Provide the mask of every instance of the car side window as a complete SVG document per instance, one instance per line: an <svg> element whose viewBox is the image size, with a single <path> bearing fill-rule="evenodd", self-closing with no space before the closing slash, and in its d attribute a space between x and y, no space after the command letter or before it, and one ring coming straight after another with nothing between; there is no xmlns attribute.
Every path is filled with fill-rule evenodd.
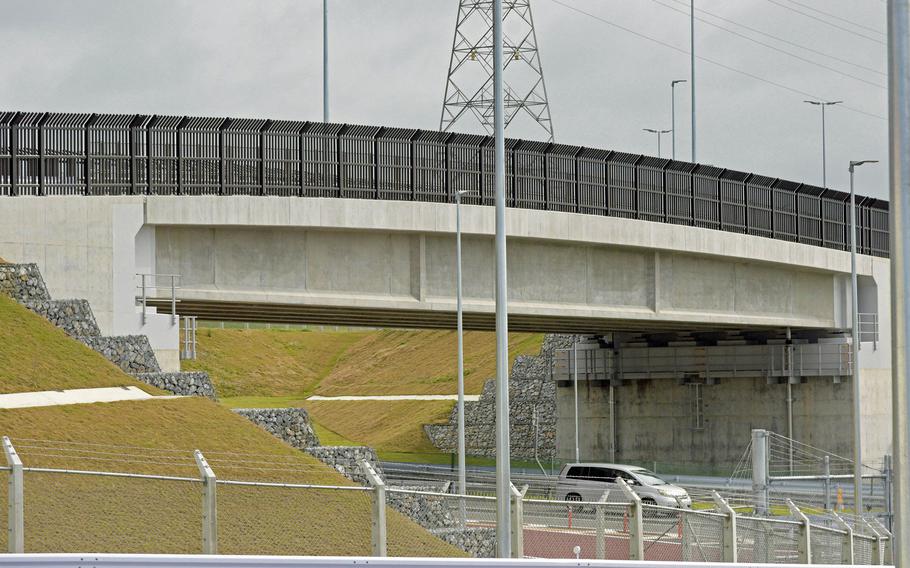
<svg viewBox="0 0 910 568"><path fill-rule="evenodd" d="M638 485L640 484L634 476L628 472L624 471L617 471L617 474L625 481L630 485Z"/></svg>
<svg viewBox="0 0 910 568"><path fill-rule="evenodd" d="M587 480L589 476L589 468L585 466L574 466L569 469L566 475L567 479Z"/></svg>
<svg viewBox="0 0 910 568"><path fill-rule="evenodd" d="M606 468L602 468L603 473L603 477L604 477L603 481L607 482L614 483L619 472L617 470Z"/></svg>
<svg viewBox="0 0 910 568"><path fill-rule="evenodd" d="M610 473L611 470L605 468L591 467L589 473L591 480L599 482L607 482L612 481Z"/></svg>

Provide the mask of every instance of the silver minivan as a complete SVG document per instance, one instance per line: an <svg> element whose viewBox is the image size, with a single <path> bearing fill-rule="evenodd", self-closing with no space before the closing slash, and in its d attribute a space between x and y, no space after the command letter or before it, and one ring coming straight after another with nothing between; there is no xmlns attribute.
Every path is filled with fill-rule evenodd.
<svg viewBox="0 0 910 568"><path fill-rule="evenodd" d="M605 491L609 491L608 501L623 501L623 493L616 479L622 478L641 499L643 503L673 507L691 507L691 499L685 489L668 483L652 472L642 467L618 464L600 463L571 463L565 465L560 472L556 488L556 500L598 502Z"/></svg>

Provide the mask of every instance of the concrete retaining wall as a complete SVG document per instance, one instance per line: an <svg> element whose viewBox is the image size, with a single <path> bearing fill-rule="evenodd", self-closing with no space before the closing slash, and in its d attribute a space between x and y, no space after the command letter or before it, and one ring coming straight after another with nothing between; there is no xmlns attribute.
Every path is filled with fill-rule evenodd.
<svg viewBox="0 0 910 568"><path fill-rule="evenodd" d="M614 387L616 438L615 460L611 453L609 383L605 381L579 381L579 445L582 460L628 463L660 464L679 472L730 475L747 446L752 428L760 428L787 435L787 384L769 384L765 378L718 378L715 384L700 386L703 412L702 428L696 428L693 413L696 387L669 379L631 380ZM836 383L830 378L808 377L801 383L792 385L793 399L793 437L801 442L844 456L852 456L852 384L848 381ZM574 459L574 400L571 382L567 381L558 390L559 417L558 432L558 456L565 459Z"/></svg>
<svg viewBox="0 0 910 568"><path fill-rule="evenodd" d="M270 409L235 409L234 412L247 418L293 447L303 450L311 447L319 446L319 439L312 427L306 410L302 408L284 408Z"/></svg>

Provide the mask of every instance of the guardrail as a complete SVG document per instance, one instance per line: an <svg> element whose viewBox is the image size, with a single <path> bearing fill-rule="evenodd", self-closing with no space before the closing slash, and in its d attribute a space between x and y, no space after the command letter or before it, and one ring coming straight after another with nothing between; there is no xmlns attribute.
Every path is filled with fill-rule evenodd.
<svg viewBox="0 0 910 568"><path fill-rule="evenodd" d="M43 195L240 195L326 197L451 202L456 192L467 190L463 203L492 205L494 196L493 146L491 137L400 128L275 120L171 116L0 112L0 196ZM848 193L756 174L629 153L560 144L510 139L506 141L506 203L512 207L582 213L694 226L846 250L849 243ZM858 252L888 257L888 202L861 196L857 201Z"/></svg>
<svg viewBox="0 0 910 568"><path fill-rule="evenodd" d="M617 351L605 348L578 349L577 354L570 348L557 350L554 355L553 374L557 380L574 380L577 362L577 379L584 381L605 381L617 379L688 379L694 377L708 378L713 377L735 378L809 376L850 376L852 372L852 352L847 341L836 339L823 339L816 343L704 346L644 347L624 347Z"/></svg>

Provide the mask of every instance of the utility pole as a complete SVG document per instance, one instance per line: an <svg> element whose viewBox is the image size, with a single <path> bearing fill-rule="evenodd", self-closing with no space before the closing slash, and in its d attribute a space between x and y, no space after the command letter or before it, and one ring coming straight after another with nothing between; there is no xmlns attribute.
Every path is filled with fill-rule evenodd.
<svg viewBox="0 0 910 568"><path fill-rule="evenodd" d="M671 135L672 143L672 159L676 160L676 134L675 111L675 86L680 83L685 83L687 80L673 80L671 83L671 125L672 137Z"/></svg>
<svg viewBox="0 0 910 568"><path fill-rule="evenodd" d="M328 57L328 0L323 0L323 123L329 123L329 80Z"/></svg>
<svg viewBox="0 0 910 568"><path fill-rule="evenodd" d="M907 353L910 334L910 304L907 300L910 290L910 229L907 216L910 212L910 73L910 0L888 0L888 69L889 105L890 226L892 353L892 400L895 526L893 532L895 568L910 568L910 459L910 386L908 380L910 359Z"/></svg>
<svg viewBox="0 0 910 568"><path fill-rule="evenodd" d="M495 176L495 240L496 262L495 322L496 336L496 444L497 550L499 558L511 558L511 500L509 399L507 273L505 210L505 164L504 133L505 125L503 79L503 0L493 0L493 100L495 152L494 156Z"/></svg>

